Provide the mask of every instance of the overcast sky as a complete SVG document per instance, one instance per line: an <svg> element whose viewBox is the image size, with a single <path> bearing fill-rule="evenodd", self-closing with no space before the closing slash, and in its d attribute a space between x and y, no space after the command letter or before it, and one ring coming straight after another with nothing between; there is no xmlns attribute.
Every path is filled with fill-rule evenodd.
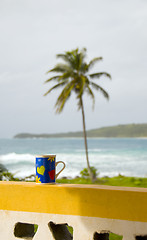
<svg viewBox="0 0 147 240"><path fill-rule="evenodd" d="M56 54L77 48L87 47L87 61L95 57L103 56L103 60L94 67L93 72L106 71L112 75L112 80L103 78L97 82L108 91L110 98L109 102L96 92L96 102L94 111L92 111L92 103L89 97L84 97L87 129L91 129L111 125L131 123L147 123L147 11L147 0L142 0L52 0L0 0L0 138L5 137L11 137L20 132L39 133L52 133L82 130L82 125L81 112L77 110L77 104L74 94L70 99L61 114L55 114L54 105L59 92L54 92L43 98L43 94L50 88L50 84L43 84L49 75L44 74L57 63Z"/></svg>

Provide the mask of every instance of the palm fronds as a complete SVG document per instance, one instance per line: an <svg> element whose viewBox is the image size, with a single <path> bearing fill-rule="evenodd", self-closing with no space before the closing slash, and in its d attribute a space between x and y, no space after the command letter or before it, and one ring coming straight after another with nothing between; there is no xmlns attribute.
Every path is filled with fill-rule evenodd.
<svg viewBox="0 0 147 240"><path fill-rule="evenodd" d="M92 59L87 66L87 71L89 71L95 64L101 60L102 60L102 57L97 57L93 59Z"/></svg>
<svg viewBox="0 0 147 240"><path fill-rule="evenodd" d="M64 87L57 100L55 105L56 109L56 112L59 113L62 111L65 104L69 98L71 94L72 90L74 87L74 81L73 81L71 82L70 82Z"/></svg>
<svg viewBox="0 0 147 240"><path fill-rule="evenodd" d="M87 91L88 95L90 95L93 101L93 108L94 110L95 101L95 97L93 92L89 85L87 87Z"/></svg>
<svg viewBox="0 0 147 240"><path fill-rule="evenodd" d="M108 93L100 86L92 81L90 79L97 79L103 76L111 78L110 74L106 72L102 72L90 74L88 74L89 70L98 62L103 58L99 57L92 59L88 64L85 60L86 56L86 48L84 48L80 51L77 47L77 49L63 53L64 54L57 54L57 58L60 58L64 62L58 64L53 68L46 73L56 73L58 74L46 80L45 83L49 83L53 81L57 83L47 91L44 95L45 96L47 95L55 89L63 88L60 94L57 99L55 106L57 113L61 113L66 103L70 97L72 92L75 92L78 104L78 109L81 109L82 113L83 125L83 129L85 145L86 157L88 170L92 181L93 181L93 178L89 162L88 154L87 139L86 135L85 118L84 108L83 101L83 96L85 92L92 98L93 102L93 106L94 108L95 98L93 91L95 89L101 92L106 99L110 99Z"/></svg>
<svg viewBox="0 0 147 240"><path fill-rule="evenodd" d="M85 92L89 95L90 95L93 101L93 107L95 102L94 94L92 90L92 88L93 88L101 92L106 99L109 99L109 96L107 92L99 85L89 80L92 79L98 79L103 76L111 79L111 75L109 73L105 72L100 72L88 74L89 70L98 62L102 60L102 57L98 57L94 58L88 63L85 61L86 55L86 48L83 48L80 52L78 48L71 51L65 51L67 52L60 54L56 54L57 58L59 58L64 61L63 62L58 64L53 68L46 73L58 73L58 75L56 75L46 80L45 83L48 83L54 81L58 83L56 84L45 93L44 96L48 95L52 90L57 89L61 87L64 87L58 98L56 103L55 106L58 113L61 112L72 91L74 91L76 94L77 99L83 98L82 97ZM80 108L80 101L78 101L78 105Z"/></svg>
<svg viewBox="0 0 147 240"><path fill-rule="evenodd" d="M60 63L61 64L58 64L52 69L47 72L47 73L54 72L60 73L64 73L68 71L70 71L70 67L68 65Z"/></svg>
<svg viewBox="0 0 147 240"><path fill-rule="evenodd" d="M44 95L44 96L48 95L51 91L60 87L66 84L66 81L63 81L55 85L47 91Z"/></svg>
<svg viewBox="0 0 147 240"><path fill-rule="evenodd" d="M61 76L59 75L55 76L54 76L48 79L43 83L45 83L49 82L53 80L56 80Z"/></svg>
<svg viewBox="0 0 147 240"><path fill-rule="evenodd" d="M90 81L90 85L92 85L92 87L101 92L106 99L109 100L109 95L102 87L95 83Z"/></svg>
<svg viewBox="0 0 147 240"><path fill-rule="evenodd" d="M111 79L111 75L109 73L105 72L101 72L97 73L89 74L89 77L93 79L96 78L100 78L101 76L105 76Z"/></svg>

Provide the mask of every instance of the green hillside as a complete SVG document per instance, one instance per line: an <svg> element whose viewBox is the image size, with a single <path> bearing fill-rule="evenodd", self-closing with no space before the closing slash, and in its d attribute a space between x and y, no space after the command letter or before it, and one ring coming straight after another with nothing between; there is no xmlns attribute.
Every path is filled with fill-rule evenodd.
<svg viewBox="0 0 147 240"><path fill-rule="evenodd" d="M147 124L129 124L125 125L120 125L108 127L105 127L96 129L88 130L87 132L87 136L90 137L105 137L109 138L110 137L123 138L132 137L130 138L137 137L147 137ZM49 138L56 137L54 138L73 137L83 137L83 135L82 131L80 132L70 132L66 133L50 134L35 134L23 133L15 135L14 138Z"/></svg>
<svg viewBox="0 0 147 240"><path fill-rule="evenodd" d="M105 127L88 131L88 136L91 137L121 137L119 138L128 137L147 137L147 124L130 124L126 125L121 125L109 127Z"/></svg>

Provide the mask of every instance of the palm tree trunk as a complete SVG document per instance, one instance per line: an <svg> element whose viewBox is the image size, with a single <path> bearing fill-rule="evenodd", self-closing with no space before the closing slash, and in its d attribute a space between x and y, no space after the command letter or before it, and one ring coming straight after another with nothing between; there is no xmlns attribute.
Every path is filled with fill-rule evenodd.
<svg viewBox="0 0 147 240"><path fill-rule="evenodd" d="M91 171L89 160L88 154L88 150L87 137L86 131L85 116L83 102L82 98L80 98L81 107L82 111L82 115L83 127L84 140L85 146L86 157L88 172L92 182L94 182L93 175Z"/></svg>

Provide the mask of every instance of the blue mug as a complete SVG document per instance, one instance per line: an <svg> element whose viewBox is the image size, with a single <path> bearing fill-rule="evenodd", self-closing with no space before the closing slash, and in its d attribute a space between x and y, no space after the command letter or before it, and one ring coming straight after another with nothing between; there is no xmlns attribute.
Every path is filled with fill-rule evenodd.
<svg viewBox="0 0 147 240"><path fill-rule="evenodd" d="M65 163L62 161L60 161L56 162L56 155L39 155L41 156L36 156L36 183L55 183L55 181L59 174L63 171L65 167ZM63 165L63 167L56 175L56 166L60 163L64 164Z"/></svg>

